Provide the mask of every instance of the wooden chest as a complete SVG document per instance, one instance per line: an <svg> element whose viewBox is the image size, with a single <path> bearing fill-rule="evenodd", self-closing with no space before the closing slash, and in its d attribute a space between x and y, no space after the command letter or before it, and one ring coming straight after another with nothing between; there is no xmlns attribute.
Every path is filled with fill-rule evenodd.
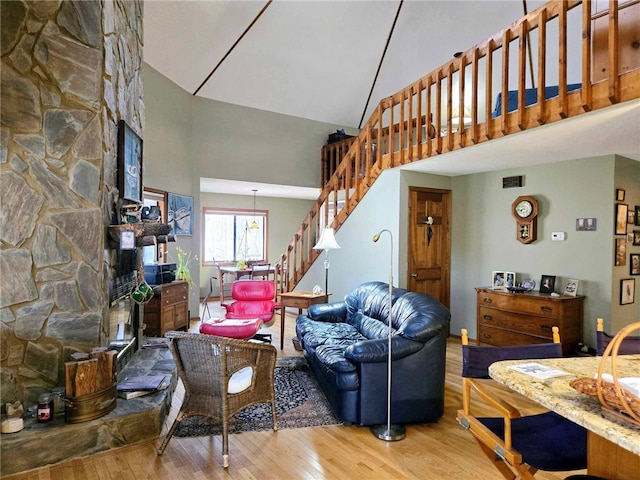
<svg viewBox="0 0 640 480"><path fill-rule="evenodd" d="M552 342L552 326L558 326L564 356L570 355L582 338L583 304L584 296L573 297L561 295L557 297L537 292L514 293L486 288L477 288L477 342L500 346Z"/></svg>
<svg viewBox="0 0 640 480"><path fill-rule="evenodd" d="M160 285L154 289L155 295L149 302L144 305L144 311L145 335L151 337L159 337L164 335L168 331L182 329L188 329L188 283L184 281L177 281Z"/></svg>

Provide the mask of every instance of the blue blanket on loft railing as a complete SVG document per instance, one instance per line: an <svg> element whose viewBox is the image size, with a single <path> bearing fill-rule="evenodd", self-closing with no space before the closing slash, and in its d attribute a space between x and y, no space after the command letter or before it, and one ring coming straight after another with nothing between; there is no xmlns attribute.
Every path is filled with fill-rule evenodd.
<svg viewBox="0 0 640 480"><path fill-rule="evenodd" d="M508 91L507 100L507 111L510 112L517 110L518 106L518 90ZM537 103L537 88L530 88L525 90L525 107ZM501 116L502 104L502 93L499 93L496 98L496 104L492 114L492 119ZM549 99L558 96L559 88L556 84L556 86L551 86L545 87L545 99ZM567 84L567 92L573 91L581 88L581 83Z"/></svg>

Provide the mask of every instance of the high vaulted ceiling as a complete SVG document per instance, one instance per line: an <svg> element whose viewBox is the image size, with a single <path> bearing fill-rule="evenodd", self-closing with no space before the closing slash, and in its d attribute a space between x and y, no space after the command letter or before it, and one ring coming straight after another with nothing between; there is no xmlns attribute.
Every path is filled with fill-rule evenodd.
<svg viewBox="0 0 640 480"><path fill-rule="evenodd" d="M324 1L288 0L262 1L174 0L168 1L146 0L144 6L144 61L188 92L205 98L328 123L341 127L358 127L364 124L381 99L397 92L449 60L455 52L464 51L496 34L523 15L523 0L480 1L436 0L405 0L393 28L400 1L394 0ZM635 102L632 109L589 114L574 128L571 142L567 142L562 129L546 128L531 132L515 146L522 166L545 162L616 153L640 160L640 102ZM410 169L454 175L512 167L513 148L508 138L502 144L508 154L490 155L491 165L478 161L473 148L410 165ZM392 28L393 32L367 107L367 101ZM540 145L557 146L552 155L540 155ZM527 0L526 5L529 12L546 2ZM497 140L482 147L487 149L500 148ZM220 181L214 188L232 188ZM251 191L243 184L240 191ZM256 22L248 28L264 8Z"/></svg>
<svg viewBox="0 0 640 480"><path fill-rule="evenodd" d="M216 71L198 92L199 96L226 102L349 127L358 127L400 3L396 0L382 1L273 1L243 38L244 32L268 1L146 1L144 7L144 59L151 66L190 93L194 93L241 36L242 38ZM393 94L449 60L455 52L465 50L485 40L523 15L523 2L519 0L485 1L423 1L403 2L366 112L365 121L382 98ZM532 10L544 2L527 1L528 10Z"/></svg>

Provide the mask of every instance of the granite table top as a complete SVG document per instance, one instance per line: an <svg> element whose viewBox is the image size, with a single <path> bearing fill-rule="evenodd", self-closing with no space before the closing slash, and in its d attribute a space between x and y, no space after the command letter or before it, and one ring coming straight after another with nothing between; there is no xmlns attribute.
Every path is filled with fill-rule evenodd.
<svg viewBox="0 0 640 480"><path fill-rule="evenodd" d="M608 413L602 409L598 398L578 392L570 386L569 382L578 377L593 377L597 372L602 357L573 357L551 359L504 361L496 362L489 367L489 374L493 379L536 402L635 454L640 456L640 427L632 423ZM511 366L525 363L535 363L561 370L567 374L550 378L541 379L513 370ZM617 366L618 378L640 376L640 355L617 356ZM611 373L608 367L604 372Z"/></svg>

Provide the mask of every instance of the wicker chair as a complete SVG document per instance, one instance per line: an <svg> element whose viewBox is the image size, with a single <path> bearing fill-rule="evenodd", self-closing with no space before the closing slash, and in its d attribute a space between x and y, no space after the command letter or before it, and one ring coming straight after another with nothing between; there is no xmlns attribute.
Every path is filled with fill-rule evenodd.
<svg viewBox="0 0 640 480"><path fill-rule="evenodd" d="M179 377L182 381L185 390L184 399L177 416L156 452L161 456L180 421L191 416L204 416L222 425L222 445L223 467L227 468L229 464L228 441L229 419L236 413L246 407L256 403L271 403L274 431L277 430L274 377L277 350L271 345L208 335L171 331L164 335L171 339L170 348L175 361Z"/></svg>

